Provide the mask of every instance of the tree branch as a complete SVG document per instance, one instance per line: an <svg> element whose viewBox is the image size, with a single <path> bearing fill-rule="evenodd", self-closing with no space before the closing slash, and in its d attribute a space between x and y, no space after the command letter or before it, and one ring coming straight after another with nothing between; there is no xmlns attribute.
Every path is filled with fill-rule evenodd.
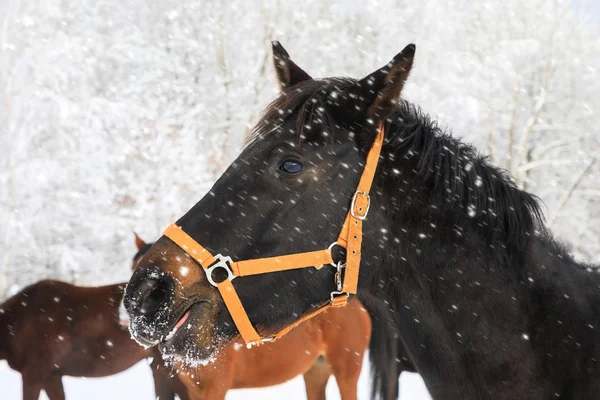
<svg viewBox="0 0 600 400"><path fill-rule="evenodd" d="M575 180L560 201L558 208L554 212L548 223L549 228L553 224L562 210L570 199L577 188L583 180L583 179L591 169L596 162L598 161L598 157L592 159Z"/></svg>

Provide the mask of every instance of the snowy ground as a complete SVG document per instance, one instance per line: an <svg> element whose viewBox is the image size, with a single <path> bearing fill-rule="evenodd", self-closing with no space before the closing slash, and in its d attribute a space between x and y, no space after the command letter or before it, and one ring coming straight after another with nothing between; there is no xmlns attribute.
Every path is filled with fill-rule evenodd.
<svg viewBox="0 0 600 400"><path fill-rule="evenodd" d="M105 378L86 379L63 377L67 400L76 400L80 399L91 400L109 399L148 400L153 398L153 390L151 374L145 362L140 362L132 368L120 374ZM255 389L231 390L227 396L227 400L279 400L283 398L287 400L305 400L304 384L300 376L281 385L267 388ZM0 362L0 383L1 393L0 397L4 400L21 400L21 384L20 375L9 368L5 362ZM430 400L428 393L419 375L415 374L404 373L401 377L401 400ZM365 365L359 381L359 399L368 399L369 390L368 365ZM331 379L327 388L328 400L340 398L335 381ZM40 399L47 400L46 396L42 395Z"/></svg>

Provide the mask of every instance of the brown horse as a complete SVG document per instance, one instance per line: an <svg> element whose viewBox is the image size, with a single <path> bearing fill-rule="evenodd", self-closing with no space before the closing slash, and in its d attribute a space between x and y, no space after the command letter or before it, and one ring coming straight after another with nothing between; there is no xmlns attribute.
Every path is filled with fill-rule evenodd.
<svg viewBox="0 0 600 400"><path fill-rule="evenodd" d="M185 385L190 400L211 399L224 399L228 389L265 387L283 383L303 373L308 400L324 400L328 380L331 375L335 377L343 400L352 400L357 398L357 383L361 371L363 356L370 342L371 334L371 317L358 301L351 301L347 307L329 310L302 324L287 335L276 341L247 349L241 342L235 342L227 346L211 364L190 366L176 359L166 361L178 369L177 376ZM168 368L163 367L161 358L156 358L153 370L168 376ZM138 247L145 249L151 246L136 238ZM178 329L187 329L185 324ZM179 394L178 389L174 387L175 392Z"/></svg>
<svg viewBox="0 0 600 400"><path fill-rule="evenodd" d="M148 356L155 355L153 350L145 350L130 338L130 334L119 323L119 307L125 287L124 283L99 287L81 287L55 280L44 280L25 288L0 305L0 360L6 359L10 367L22 374L23 400L36 400L43 388L50 400L65 400L61 376L88 377L102 377L122 372ZM173 399L172 381L158 370L155 359L152 370L155 380L155 389L162 394L161 400ZM133 266L147 248L135 235L139 252L134 258Z"/></svg>
<svg viewBox="0 0 600 400"><path fill-rule="evenodd" d="M347 307L329 310L300 325L287 335L276 341L247 349L241 342L235 342L225 347L211 364L186 367L185 362L175 364L182 369L178 373L178 377L186 385L188 394L191 400L211 399L224 399L228 389L265 387L283 383L303 373L308 400L324 400L327 382L332 373L335 377L343 400L357 400L357 384L361 370L364 352L368 348L371 331L371 321L368 313L358 301L351 301Z"/></svg>

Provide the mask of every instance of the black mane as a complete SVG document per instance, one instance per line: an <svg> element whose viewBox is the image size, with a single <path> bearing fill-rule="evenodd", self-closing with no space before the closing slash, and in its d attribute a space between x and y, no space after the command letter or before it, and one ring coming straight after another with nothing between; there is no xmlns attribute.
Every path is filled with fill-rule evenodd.
<svg viewBox="0 0 600 400"><path fill-rule="evenodd" d="M453 222L458 230L470 221L491 240L500 240L512 248L522 249L536 230L543 230L543 218L539 198L518 188L514 182L509 172L492 165L488 157L480 154L473 146L464 143L444 131L416 106L402 100L396 109L386 120L386 130L387 140L383 150L387 172L397 189L400 181L414 189L424 189L429 196L425 199L425 205L434 205L448 211L455 217ZM394 166L408 163L412 168L413 174L396 175L392 170Z"/></svg>
<svg viewBox="0 0 600 400"><path fill-rule="evenodd" d="M466 144L444 132L433 120L416 106L406 101L401 101L385 122L386 139L382 151L382 173L387 177L384 190L389 190L392 197L398 197L399 190L411 196L414 192L424 207L434 205L451 214L455 228L460 231L465 224L471 223L491 241L501 240L510 249L522 249L537 229L544 230L542 222L543 216L538 198L518 188L507 171L491 165L488 157L480 155L473 146ZM344 114L355 115L363 109L360 98L345 95L349 88L357 87L357 81L349 78L330 78L303 82L286 90L268 106L260 121L249 137L249 142L276 130L293 114L297 112L296 125L300 141L326 140L349 130L368 135L368 139L357 135L357 143L366 151L373 139L373 129L365 129L354 121L343 122ZM409 165L412 174L403 173Z"/></svg>

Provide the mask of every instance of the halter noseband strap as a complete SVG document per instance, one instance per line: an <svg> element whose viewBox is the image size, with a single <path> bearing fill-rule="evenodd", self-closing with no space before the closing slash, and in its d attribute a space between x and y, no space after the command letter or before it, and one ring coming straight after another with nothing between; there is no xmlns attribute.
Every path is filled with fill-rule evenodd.
<svg viewBox="0 0 600 400"><path fill-rule="evenodd" d="M384 136L383 122L379 122L378 132L367 157L366 163L347 215L337 241L328 249L273 257L232 262L231 258L218 254L214 256L175 224L171 224L163 233L202 266L206 273L208 281L218 289L227 308L245 343L263 342L280 338L300 323L313 317L331 307L345 306L350 294L356 294L357 289L361 256L362 226L370 207L370 191L377 167ZM342 285L341 278L341 264L337 264L336 283L336 290L332 291L329 299L320 307L283 329L273 336L264 338L259 335L252 324L231 281L238 277L268 273L308 267L318 267L329 263L335 266L331 251L333 245L337 245L346 248L346 264ZM216 268L223 268L227 273L227 279L217 283L213 280L212 273Z"/></svg>

